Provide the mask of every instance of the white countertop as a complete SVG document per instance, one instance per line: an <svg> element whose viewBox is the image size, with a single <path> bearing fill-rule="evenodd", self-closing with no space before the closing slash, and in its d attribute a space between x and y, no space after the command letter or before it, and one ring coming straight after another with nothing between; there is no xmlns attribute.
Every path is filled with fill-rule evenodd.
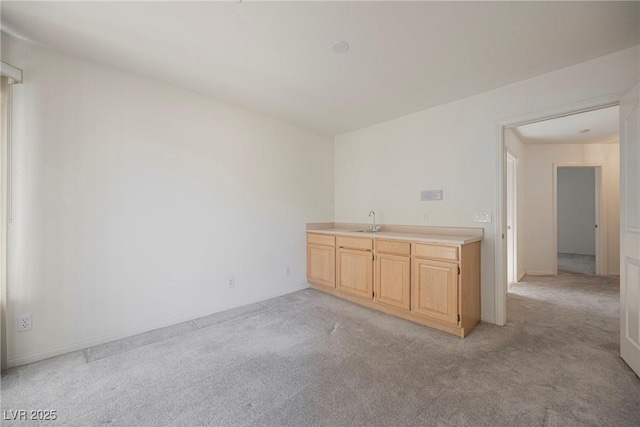
<svg viewBox="0 0 640 427"><path fill-rule="evenodd" d="M427 243L433 243L457 246L483 240L481 236L442 234L432 234L397 232L388 232L384 231L376 232L360 232L353 230L334 228L327 228L329 229L307 230L308 233L312 233L336 235L342 235L351 237L370 238L376 238L411 241Z"/></svg>

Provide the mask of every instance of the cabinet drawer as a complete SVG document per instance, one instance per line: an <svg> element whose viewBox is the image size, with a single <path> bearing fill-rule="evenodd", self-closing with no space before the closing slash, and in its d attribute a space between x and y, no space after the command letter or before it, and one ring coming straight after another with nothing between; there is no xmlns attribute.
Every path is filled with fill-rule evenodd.
<svg viewBox="0 0 640 427"><path fill-rule="evenodd" d="M314 244L330 246L335 246L335 235L315 234L307 233L307 239L309 244Z"/></svg>
<svg viewBox="0 0 640 427"><path fill-rule="evenodd" d="M410 255L410 243L406 242L387 240L376 239L376 251L386 253L402 255Z"/></svg>
<svg viewBox="0 0 640 427"><path fill-rule="evenodd" d="M420 244L416 243L414 246L414 251L413 255L417 257L426 258L438 259L445 260L458 261L459 257L458 248L453 246L449 246L429 244Z"/></svg>
<svg viewBox="0 0 640 427"><path fill-rule="evenodd" d="M359 238L348 237L340 236L336 236L336 246L346 248L368 250L373 250L373 239Z"/></svg>

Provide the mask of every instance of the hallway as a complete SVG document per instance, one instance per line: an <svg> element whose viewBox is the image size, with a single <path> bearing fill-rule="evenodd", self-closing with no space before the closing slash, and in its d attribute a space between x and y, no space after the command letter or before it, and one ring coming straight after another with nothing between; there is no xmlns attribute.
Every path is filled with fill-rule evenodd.
<svg viewBox="0 0 640 427"><path fill-rule="evenodd" d="M582 255L567 253L558 253L558 270L562 270L567 272L580 273L596 274L596 263L595 256L591 255Z"/></svg>

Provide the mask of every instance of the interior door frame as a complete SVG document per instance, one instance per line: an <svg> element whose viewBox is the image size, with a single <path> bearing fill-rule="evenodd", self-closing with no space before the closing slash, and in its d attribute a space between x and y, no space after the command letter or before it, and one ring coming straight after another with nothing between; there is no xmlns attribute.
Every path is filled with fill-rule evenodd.
<svg viewBox="0 0 640 427"><path fill-rule="evenodd" d="M2 81L0 116L0 194L0 369L4 370L7 366L7 302L8 264L8 240L9 225L12 221L12 141L13 85L23 83L23 71L3 61L0 61L0 73Z"/></svg>
<svg viewBox="0 0 640 427"><path fill-rule="evenodd" d="M505 325L507 319L506 306L507 282L506 215L506 174L507 162L504 132L507 129L536 122L619 105L620 101L627 92L625 91L588 99L573 103L511 117L499 120L495 122L496 130L496 207L494 239L495 279L494 297L495 321L496 325Z"/></svg>
<svg viewBox="0 0 640 427"><path fill-rule="evenodd" d="M511 231L513 243L510 251L513 261L513 277L511 278L507 276L508 283L512 279L511 284L517 282L519 278L518 275L518 210L517 206L518 204L518 181L517 177L518 171L518 156L507 147L507 180L506 184L508 192L509 175L511 175L511 194L507 194L507 206L511 205L511 218L507 217L507 227L510 218L512 227ZM508 165L510 158L513 163L513 169L510 173ZM507 229L507 249L509 252L508 237L509 233ZM507 261L508 259L508 252L507 254Z"/></svg>
<svg viewBox="0 0 640 427"><path fill-rule="evenodd" d="M11 124L9 113L11 105L9 100L11 87L3 75L0 83L2 86L1 90L0 123L0 189L0 369L4 371L7 367L7 345L6 328L7 294L8 262L7 243L9 216L9 190L10 186L9 181L10 176L8 170L10 165L9 158L10 151L9 148L10 122Z"/></svg>
<svg viewBox="0 0 640 427"><path fill-rule="evenodd" d="M596 275L604 275L608 274L607 252L607 226L606 209L603 180L604 163L580 162L553 162L553 187L552 206L553 212L552 227L555 252L556 252L554 270L554 275L558 275L558 240L557 236L558 230L557 205L557 176L558 168L569 167L582 167L595 169L595 223L598 227L594 229L595 235L595 247Z"/></svg>

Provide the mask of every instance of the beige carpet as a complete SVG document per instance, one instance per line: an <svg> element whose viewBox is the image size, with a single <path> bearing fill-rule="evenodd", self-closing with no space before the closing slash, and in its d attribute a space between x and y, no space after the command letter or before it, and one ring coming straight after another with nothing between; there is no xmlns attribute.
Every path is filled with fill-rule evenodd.
<svg viewBox="0 0 640 427"><path fill-rule="evenodd" d="M508 299L509 324L505 327L482 324L463 340L355 305L310 289L258 304L7 371L2 378L2 409L57 409L57 422L6 422L2 425L106 425L187 426L206 425L229 426L406 426L640 426L640 381L618 356L618 287L615 280L589 275L563 273L557 278L528 278L513 287Z"/></svg>
<svg viewBox="0 0 640 427"><path fill-rule="evenodd" d="M589 255L584 255L565 253L558 253L557 261L558 265L558 270L564 270L562 271L572 272L594 274L596 273L596 267L595 256Z"/></svg>

